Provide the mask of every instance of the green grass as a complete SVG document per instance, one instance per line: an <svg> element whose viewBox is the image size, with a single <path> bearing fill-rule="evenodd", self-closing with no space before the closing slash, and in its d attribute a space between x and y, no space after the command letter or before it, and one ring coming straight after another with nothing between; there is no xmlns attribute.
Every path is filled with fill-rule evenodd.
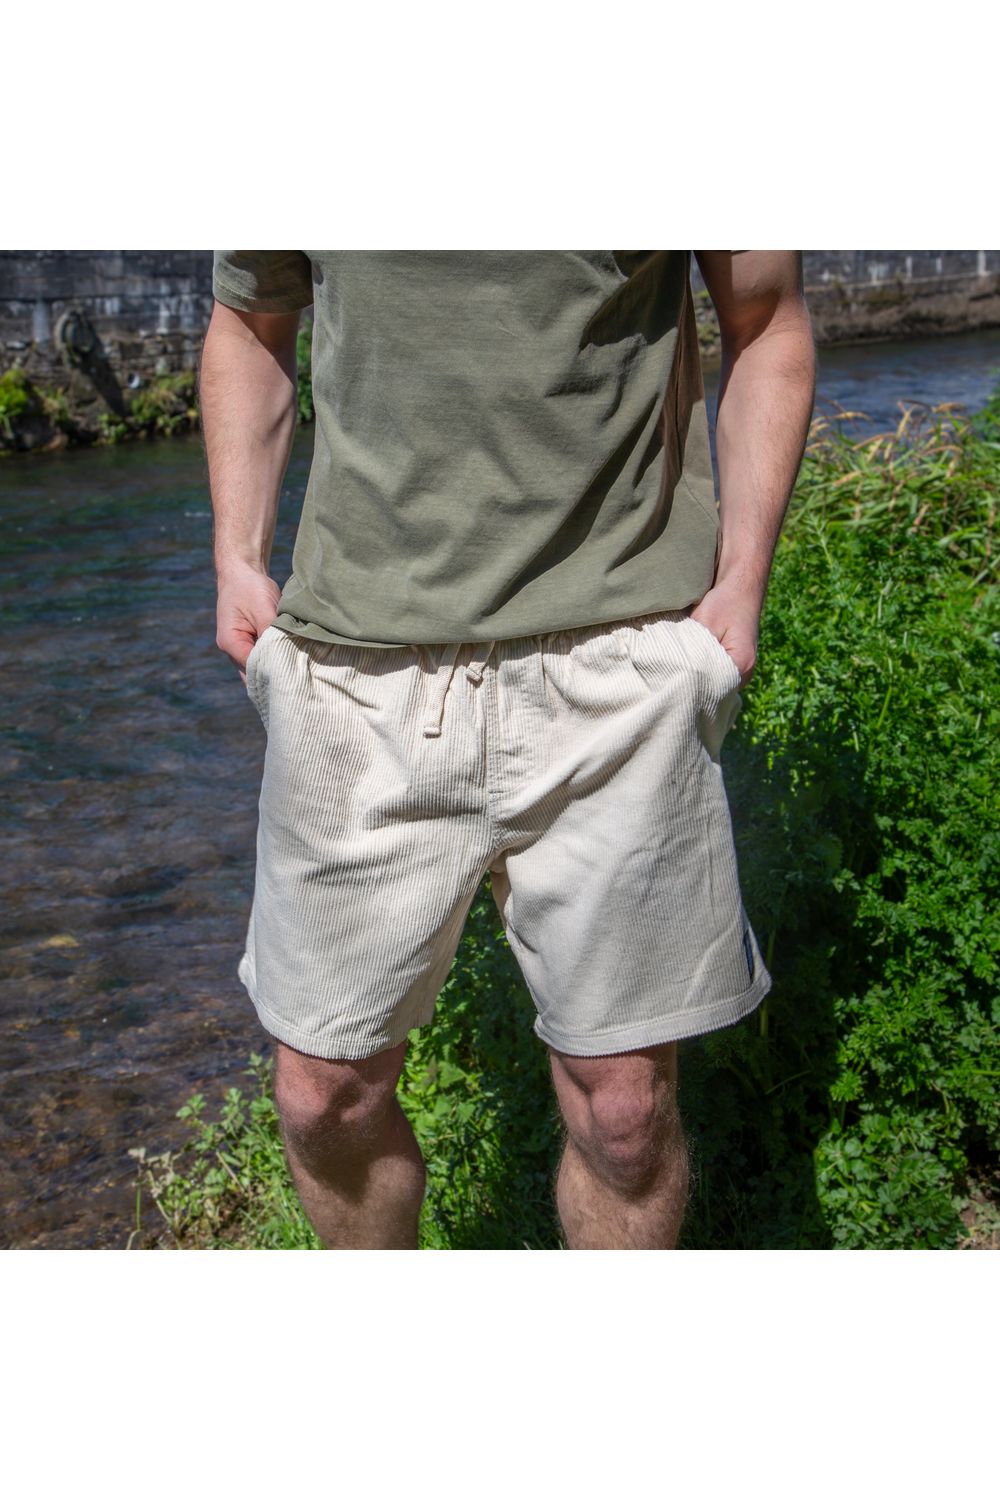
<svg viewBox="0 0 1000 1500"><path fill-rule="evenodd" d="M996 1191L999 1126L1000 815L1000 625L996 573L996 510L1000 479L1000 395L971 423L947 409L909 409L895 432L848 439L838 419L817 420L776 558L755 676L724 753L746 904L775 982L766 1004L743 1024L682 1045L682 1104L695 1170L683 1244L692 1248L952 1247L964 1238L973 1190ZM400 1095L428 1158L429 1186L421 1226L422 1245L445 1248L555 1248L560 1243L550 1189L560 1141L544 1050L531 1033L533 1011L484 885L432 1025L413 1040ZM144 1161L140 1172L147 1233L154 1190L169 1243L305 1247L316 1244L287 1181L266 1070L255 1061L250 1089L230 1092L215 1123L200 1098L186 1106L192 1141L182 1154Z"/></svg>

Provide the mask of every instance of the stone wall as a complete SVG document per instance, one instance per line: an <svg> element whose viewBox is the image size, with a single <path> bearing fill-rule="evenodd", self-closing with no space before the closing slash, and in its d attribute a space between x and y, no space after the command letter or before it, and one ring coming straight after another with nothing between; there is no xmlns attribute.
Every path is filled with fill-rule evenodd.
<svg viewBox="0 0 1000 1500"><path fill-rule="evenodd" d="M17 365L37 388L63 393L81 432L94 431L102 411L128 416L132 394L155 382L155 377L195 371L212 305L212 251L6 251L0 252L0 372ZM1000 326L1000 251L805 251L805 278L817 341L822 344L915 337ZM707 359L718 354L718 326L696 268L694 274L702 348ZM92 341L93 353L78 358L67 346L67 329L74 333Z"/></svg>
<svg viewBox="0 0 1000 1500"><path fill-rule="evenodd" d="M0 251L0 369L19 364L34 381L69 386L69 371L54 339L61 315L74 308L83 312L101 340L110 367L124 386L156 375L195 369L212 305L210 251Z"/></svg>
<svg viewBox="0 0 1000 1500"><path fill-rule="evenodd" d="M808 292L839 282L855 285L878 284L901 279L905 282L961 276L984 276L1000 272L1000 251L952 250L946 251L866 250L829 251L825 250L808 250L803 252L804 278ZM693 272L694 285L700 289L704 285L695 265Z"/></svg>
<svg viewBox="0 0 1000 1500"><path fill-rule="evenodd" d="M830 344L875 340L924 338L1000 326L1000 267L991 272L906 279L900 275L862 283L833 282L810 289L807 295L817 343Z"/></svg>
<svg viewBox="0 0 1000 1500"><path fill-rule="evenodd" d="M817 345L925 338L1000 326L1000 251L896 252L851 251L847 252L806 251L803 258L806 295ZM709 360L720 355L717 319L696 267L692 281L699 296L696 304L702 355Z"/></svg>
<svg viewBox="0 0 1000 1500"><path fill-rule="evenodd" d="M857 251L804 251L804 266L807 286L818 287L837 280L854 284L877 284L901 277L906 282L957 276L985 276L992 273L1000 273L1000 251L934 251L861 250Z"/></svg>

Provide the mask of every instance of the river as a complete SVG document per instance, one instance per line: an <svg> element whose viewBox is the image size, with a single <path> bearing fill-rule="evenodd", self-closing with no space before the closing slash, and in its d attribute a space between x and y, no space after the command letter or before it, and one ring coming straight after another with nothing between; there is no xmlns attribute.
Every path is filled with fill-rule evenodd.
<svg viewBox="0 0 1000 1500"><path fill-rule="evenodd" d="M234 670L215 649L209 511L200 443L194 438L11 459L0 464L0 496L7 578L1 609L7 710L2 748L4 835L2 936L2 1161L3 1245L21 1247L123 1247L133 1224L132 1146L161 1150L185 1139L174 1112L195 1089L205 1092L213 1108L264 1039L235 972L249 904L263 731ZM1000 374L1000 331L920 343L821 350L819 400L865 411L881 426L896 422L900 398L981 406ZM311 429L297 434L275 547L274 573L284 580L309 464Z"/></svg>

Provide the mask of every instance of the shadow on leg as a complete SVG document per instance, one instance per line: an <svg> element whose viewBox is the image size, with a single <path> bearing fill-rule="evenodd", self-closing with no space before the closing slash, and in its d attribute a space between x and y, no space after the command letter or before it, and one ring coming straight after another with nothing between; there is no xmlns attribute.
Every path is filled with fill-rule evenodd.
<svg viewBox="0 0 1000 1500"><path fill-rule="evenodd" d="M275 1095L289 1167L304 1208L324 1247L334 1249L417 1249L417 1224L425 1188L425 1168L417 1142L395 1094L406 1052L406 1042L361 1061L330 1061L305 1055L276 1042Z"/></svg>

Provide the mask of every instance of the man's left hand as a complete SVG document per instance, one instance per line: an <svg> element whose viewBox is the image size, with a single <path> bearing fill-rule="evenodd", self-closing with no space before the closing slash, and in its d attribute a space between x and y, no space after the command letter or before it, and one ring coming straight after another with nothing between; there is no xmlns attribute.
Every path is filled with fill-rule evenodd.
<svg viewBox="0 0 1000 1500"><path fill-rule="evenodd" d="M697 620L714 634L739 668L741 688L747 683L755 668L761 608L744 590L738 590L723 583L718 583L710 589L690 612L691 617Z"/></svg>

